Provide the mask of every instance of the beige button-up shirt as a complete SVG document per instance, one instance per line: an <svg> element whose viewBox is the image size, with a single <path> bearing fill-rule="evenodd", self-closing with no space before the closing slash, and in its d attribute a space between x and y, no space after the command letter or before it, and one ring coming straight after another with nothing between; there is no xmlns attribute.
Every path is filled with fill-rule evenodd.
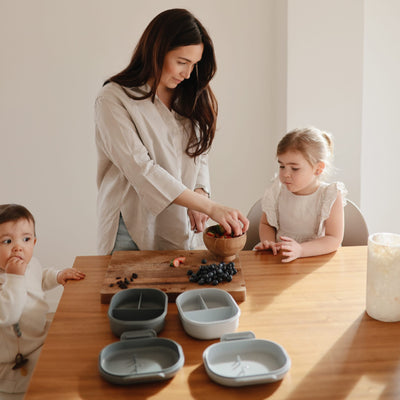
<svg viewBox="0 0 400 400"><path fill-rule="evenodd" d="M151 99L135 100L129 98L120 85L109 83L102 88L95 102L95 131L98 156L97 175L98 197L97 201L98 223L98 254L110 254L114 245L118 226L120 212L134 242L143 250L192 249L193 236L186 208L171 203L187 188L193 190L200 187L210 193L210 185L207 155L203 154L195 159L188 156L185 152L188 137L189 121L170 110L156 96L154 104ZM139 90L136 95L143 94Z"/></svg>

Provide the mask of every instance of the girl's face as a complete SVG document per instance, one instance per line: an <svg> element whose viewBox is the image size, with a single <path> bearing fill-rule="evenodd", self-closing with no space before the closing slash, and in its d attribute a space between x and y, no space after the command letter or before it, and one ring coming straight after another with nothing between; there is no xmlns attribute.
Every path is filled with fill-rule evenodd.
<svg viewBox="0 0 400 400"><path fill-rule="evenodd" d="M160 81L158 89L164 90L165 89L174 89L185 79L189 78L196 64L201 60L204 46L203 44L182 46L168 52L165 57Z"/></svg>
<svg viewBox="0 0 400 400"><path fill-rule="evenodd" d="M29 263L32 257L36 240L33 221L22 218L21 219L0 224L0 269L4 270L8 262L13 258L17 258L28 263Z"/></svg>
<svg viewBox="0 0 400 400"><path fill-rule="evenodd" d="M322 172L324 167L324 163L320 162L313 166L308 162L300 152L296 151L288 151L278 156L279 170L279 178L282 184L286 186L289 191L297 195L307 195L315 192L319 185L318 177Z"/></svg>

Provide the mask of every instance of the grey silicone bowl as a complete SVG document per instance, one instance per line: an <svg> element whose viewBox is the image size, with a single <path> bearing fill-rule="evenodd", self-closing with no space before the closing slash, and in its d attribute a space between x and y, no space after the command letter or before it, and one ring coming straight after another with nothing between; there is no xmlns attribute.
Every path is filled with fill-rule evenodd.
<svg viewBox="0 0 400 400"><path fill-rule="evenodd" d="M163 291L151 288L134 288L121 291L115 294L112 298L108 310L108 314L111 330L116 336L120 336L124 332L134 330L153 329L158 333L162 330L167 312L168 302L168 297Z"/></svg>
<svg viewBox="0 0 400 400"><path fill-rule="evenodd" d="M231 295L224 290L215 288L205 288L203 289L196 289L183 292L177 297L176 302L180 318L185 331L194 338L206 340L219 338L224 334L232 332L236 330L238 326L240 313L240 309Z"/></svg>
<svg viewBox="0 0 400 400"><path fill-rule="evenodd" d="M172 378L184 364L184 355L181 346L173 340L162 338L157 338L155 330L136 331L126 332L121 335L121 340L111 344L102 349L99 355L98 366L100 374L104 379L114 384L124 385L145 382L164 380Z"/></svg>
<svg viewBox="0 0 400 400"><path fill-rule="evenodd" d="M290 358L283 347L277 343L271 341L260 339L255 339L253 332L240 332L222 336L220 343L216 343L206 348L203 354L203 360L206 371L210 378L217 383L227 386L241 386L274 382L282 379L290 368L291 364Z"/></svg>

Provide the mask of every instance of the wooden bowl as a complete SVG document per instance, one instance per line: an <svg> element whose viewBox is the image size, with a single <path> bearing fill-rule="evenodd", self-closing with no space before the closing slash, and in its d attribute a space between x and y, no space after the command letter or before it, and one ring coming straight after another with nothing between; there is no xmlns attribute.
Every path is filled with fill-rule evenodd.
<svg viewBox="0 0 400 400"><path fill-rule="evenodd" d="M242 250L245 245L247 237L246 233L239 236L233 237L214 237L207 234L210 229L214 230L216 226L211 226L206 229L203 233L203 240L205 245L211 254L212 253L219 261L228 262L233 261L236 257L238 253Z"/></svg>

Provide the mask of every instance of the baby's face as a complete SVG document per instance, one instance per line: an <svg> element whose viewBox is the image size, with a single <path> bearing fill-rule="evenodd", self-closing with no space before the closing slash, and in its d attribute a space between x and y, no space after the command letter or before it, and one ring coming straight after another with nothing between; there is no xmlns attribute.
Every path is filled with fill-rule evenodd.
<svg viewBox="0 0 400 400"><path fill-rule="evenodd" d="M16 221L11 221L1 224L0 225L0 269L4 270L8 262L14 258L21 260L27 264L29 263L32 257L34 248L36 241L34 226L33 222L26 219L20 219Z"/></svg>

